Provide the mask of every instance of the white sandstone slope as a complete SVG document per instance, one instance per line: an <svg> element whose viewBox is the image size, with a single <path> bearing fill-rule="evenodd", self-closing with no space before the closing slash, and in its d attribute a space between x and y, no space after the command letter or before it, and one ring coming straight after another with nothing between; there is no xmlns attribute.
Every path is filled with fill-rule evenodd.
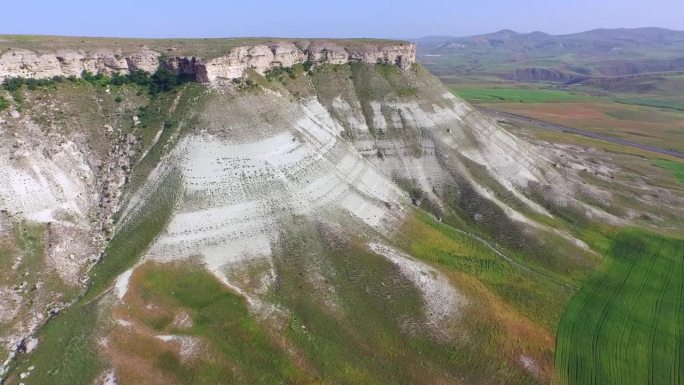
<svg viewBox="0 0 684 385"><path fill-rule="evenodd" d="M84 70L106 74L163 68L192 76L204 85L186 84L150 102L164 123L152 127L134 113L146 101L138 85L94 87L83 82L67 82L52 89L21 90L38 108L24 104L26 117L13 109L22 107L13 93L5 92L13 110L0 114L0 234L3 242L20 237L23 223L45 229L43 260L36 273L58 279L33 288L16 269L25 253L20 250L8 276L20 276L18 283L0 284L0 344L9 353L36 347L38 340L30 335L55 312L85 290L89 270L111 238L124 243L132 233L130 250L111 252L114 264L103 263L106 274L98 276L96 298L103 298L98 317L111 315L122 328L133 329L136 321L113 313L133 304L134 293L127 286L144 262L199 261L227 287L245 298L252 313L276 328L295 311L272 297L290 272L280 267L297 254L296 275L313 283L312 295L319 295L333 317L346 316L333 274L346 274L324 258L349 258L333 262L356 263L346 249L338 253L340 243L367 248L396 267L386 271L400 275L422 295L424 313L396 320L410 334L424 331L442 342L455 340L469 326L459 318L478 297L467 297L439 269L389 245L405 245L406 220L416 213L414 206L422 206L440 220L454 220L463 232L511 262L498 248L526 252L527 243L537 247L529 255L544 264L549 252L584 263L588 252L582 242L548 224L551 206L534 194L541 185L558 201L569 202L597 216L609 215L572 195L583 180L569 178L536 146L507 131L449 92L415 63L415 46L405 43L338 42L317 40L259 41L217 50L209 57L176 55L175 50L153 50L137 45L135 49L34 51L0 46L0 79L16 76L39 78L78 75ZM70 110L42 100L63 91L77 91L96 101L95 108ZM193 357L202 339L178 334L155 335L186 357ZM65 115L104 115L72 125L45 113L46 109ZM302 64L283 79L258 76L273 68ZM116 374L108 368L101 379L116 381ZM236 82L222 81L245 76L252 82ZM337 247L329 254L315 243ZM581 156L570 163L581 168ZM381 286L397 283L379 279ZM49 128L35 125L32 116ZM114 101L119 92L129 96ZM381 65L345 65L356 62ZM102 337L100 347L111 341Z"/></svg>
<svg viewBox="0 0 684 385"><path fill-rule="evenodd" d="M10 127L0 132L0 206L3 214L0 218L0 231L4 234L11 233L14 226L24 221L46 225L45 249L47 261L67 285L78 285L85 265L94 260L105 241L103 231L114 208L103 204L101 192L106 174L92 166L94 158L87 149L57 133L46 134L28 118L17 115L7 123Z"/></svg>
<svg viewBox="0 0 684 385"><path fill-rule="evenodd" d="M391 247L377 242L373 242L368 245L372 251L386 258L399 268L402 274L411 281L421 291L425 305L427 325L430 329L442 338L451 338L455 337L449 332L449 327L457 318L461 309L468 303L467 299L452 286L447 278L440 272L427 264L398 251Z"/></svg>
<svg viewBox="0 0 684 385"><path fill-rule="evenodd" d="M0 247L3 253L8 252L10 258L0 261L0 271L3 277L0 288L3 297L9 298L18 311L8 311L0 322L0 346L11 356L18 349L27 348L29 337L47 318L74 300L86 284L88 270L99 258L107 242L107 236L125 179L135 138L125 136L118 130L102 136L80 131L62 121L45 121L46 112L69 111L63 104L42 97L33 99L30 93L22 91L26 94L22 112L12 109L0 112ZM70 121L76 128L82 122L78 118ZM90 142L95 137L102 140L97 143ZM91 122L93 117L78 117ZM89 127L95 130L105 130L101 127Z"/></svg>
<svg viewBox="0 0 684 385"><path fill-rule="evenodd" d="M229 85L216 85L195 129L183 137L172 152L161 161L145 186L130 201L122 216L124 222L136 216L136 210L172 172L180 175L181 185L175 210L167 227L151 246L144 258L159 261L187 259L199 256L213 273L237 290L228 280L226 270L238 262L270 256L273 245L278 242L290 218L295 214L338 224L342 215L385 234L391 233L410 205L407 192L400 189L392 180L396 176L416 181L429 199L441 206L440 192L456 181L466 180L478 195L496 204L510 220L528 231L556 231L529 218L529 212L551 215L523 193L528 184L544 182L547 176L544 164L539 164L533 147L504 130L455 97L442 92L434 103L427 105L414 99L370 101L372 128L388 133L384 136L371 136L358 101L335 98L327 109L315 98L294 100L271 91L235 96ZM391 135L399 130L412 130L421 150L419 155L412 153L403 142ZM494 188L503 189L526 205L525 213L511 206L499 197ZM489 180L472 174L463 159L482 166L490 175ZM346 127L352 127L358 139L350 141L340 136ZM560 233L571 242L583 246L573 238ZM376 155L379 147L386 156Z"/></svg>
<svg viewBox="0 0 684 385"><path fill-rule="evenodd" d="M544 181L547 166L539 163L535 149L527 143L515 137L453 95L444 93L439 104L434 104L427 108L416 101L371 101L373 113L373 127L385 131L413 131L421 151L417 157L408 145L395 137L382 138L367 138L356 141L356 148L385 173L416 181L424 192L435 199L433 189L441 190L452 176L448 171L449 167L468 180L481 195L495 202L515 220L526 222L525 215L516 212L498 199L492 191L464 167L459 156L484 167L491 176L511 194L526 204L530 210L546 215L550 215L545 209L521 193L530 183ZM350 116L348 126L358 125L354 118ZM382 159L377 158L377 148L383 153Z"/></svg>
<svg viewBox="0 0 684 385"><path fill-rule="evenodd" d="M11 356L21 344L28 350L28 336L47 319L51 311L55 311L69 301L58 288L80 290L87 266L96 260L104 241L96 210L100 201L98 179L86 160L87 154L77 145L65 137L45 137L39 126L16 113L1 120L0 135L0 243L4 253L10 251L9 260L3 260L0 266L2 277L0 284L0 349ZM6 357L0 357L0 362L5 361ZM0 377L3 369L0 364Z"/></svg>
<svg viewBox="0 0 684 385"><path fill-rule="evenodd" d="M169 156L161 162L148 184L154 187L169 168L178 170L182 180L182 193L175 212L166 229L152 245L146 255L148 259L167 261L201 256L209 269L226 282L225 268L244 259L270 256L273 242L277 242L292 215L309 216L316 220L336 222L336 218L343 216L385 233L406 213L401 207L407 203L406 194L385 177L339 136L341 127L315 99L293 104L281 96L265 94L252 97L251 102L271 106L270 114L279 114L279 120L272 121L255 113L248 125L225 118L221 130L213 130L209 127L202 133L193 133L184 137ZM252 114L248 103L232 105L234 114ZM150 186L130 201L139 202ZM124 211L135 216L135 208ZM202 116L211 122L210 112Z"/></svg>
<svg viewBox="0 0 684 385"><path fill-rule="evenodd" d="M466 214L476 221L497 222L506 219L522 234L547 234L566 239L569 250L573 248L588 249L586 244L566 233L532 219L535 215L552 216L548 210L530 197L530 190L538 185L549 186L560 199L587 210L594 210L568 193L573 183L556 170L535 146L513 135L451 93L429 76L410 71L402 74L406 85L417 86L417 97L398 97L391 95L366 102L368 107L360 120L357 115L350 112L352 106L360 106L352 83L337 95L322 101L340 120L340 124L351 132L356 149L385 175L401 183L409 183L421 191L422 198L443 212L447 205L442 200L445 193L460 196L458 203L452 199L449 205L471 206ZM505 218L493 218L486 205L495 205ZM468 201L487 201L477 208ZM382 78L376 78L379 87L383 87Z"/></svg>

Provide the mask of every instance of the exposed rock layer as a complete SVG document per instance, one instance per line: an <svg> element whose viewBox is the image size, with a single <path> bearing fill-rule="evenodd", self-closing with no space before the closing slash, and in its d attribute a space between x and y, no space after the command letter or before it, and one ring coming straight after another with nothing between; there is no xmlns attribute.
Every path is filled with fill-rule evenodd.
<svg viewBox="0 0 684 385"><path fill-rule="evenodd" d="M211 59L193 56L180 56L168 57L152 50L142 47L136 52L128 54L111 50L81 51L59 51L52 53L40 53L24 49L11 49L0 56L0 80L11 77L34 78L50 78L56 76L80 76L84 70L94 73L110 74L116 72L123 74L136 70L142 70L151 73L161 66L179 73L195 75L199 82L212 82L219 79L230 79L242 76L246 69L252 68L261 73L275 67L288 67L296 64L308 62L314 64L343 64L351 62L378 63L394 64L403 69L408 69L415 61L415 44L401 43L390 45L357 44L348 46L330 41L311 41L285 42L281 41L264 44L246 45L228 49L224 55Z"/></svg>

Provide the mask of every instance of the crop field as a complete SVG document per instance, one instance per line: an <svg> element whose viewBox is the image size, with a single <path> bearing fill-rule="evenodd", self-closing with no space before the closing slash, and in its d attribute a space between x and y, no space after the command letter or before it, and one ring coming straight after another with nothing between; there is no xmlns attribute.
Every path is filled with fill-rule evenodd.
<svg viewBox="0 0 684 385"><path fill-rule="evenodd" d="M589 100L589 97L565 91L538 89L510 88L459 88L452 90L456 95L470 102L475 103L494 102L531 103L566 102L576 102Z"/></svg>
<svg viewBox="0 0 684 385"><path fill-rule="evenodd" d="M659 159L654 161L654 164L659 167L663 168L671 172L672 174L679 182L684 183L684 162L668 160L664 159Z"/></svg>
<svg viewBox="0 0 684 385"><path fill-rule="evenodd" d="M584 285L581 291L571 300L560 321L557 334L556 379L555 383L560 385L611 384L627 385L631 384L676 385L684 383L684 240L655 236L639 230L626 230L615 236L602 269Z"/></svg>
<svg viewBox="0 0 684 385"><path fill-rule="evenodd" d="M581 102L537 103L487 103L483 106L493 109L522 115L537 119L571 127L588 130L637 142L669 149L684 150L684 113L672 110L662 110L651 107L618 104L598 97L596 102L590 103Z"/></svg>
<svg viewBox="0 0 684 385"><path fill-rule="evenodd" d="M662 108L672 109L682 111L684 111L684 101L678 99L646 98L626 98L622 99L616 99L615 101L619 103L630 104Z"/></svg>

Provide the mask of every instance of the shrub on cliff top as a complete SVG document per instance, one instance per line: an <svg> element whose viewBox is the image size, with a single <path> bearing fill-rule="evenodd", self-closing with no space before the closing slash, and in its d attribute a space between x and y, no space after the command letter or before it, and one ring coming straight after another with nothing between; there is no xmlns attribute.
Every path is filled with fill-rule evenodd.
<svg viewBox="0 0 684 385"><path fill-rule="evenodd" d="M11 92L17 91L23 85L24 81L23 79L18 77L13 77L15 78L5 78L3 82L3 88Z"/></svg>
<svg viewBox="0 0 684 385"><path fill-rule="evenodd" d="M151 76L151 83L149 89L150 94L154 95L161 92L167 92L172 90L179 85L180 81L179 76L165 68L160 68Z"/></svg>
<svg viewBox="0 0 684 385"><path fill-rule="evenodd" d="M96 74L94 74L86 70L84 70L81 75L82 78L86 81L96 86L106 86L106 85L110 84L110 78L100 73Z"/></svg>
<svg viewBox="0 0 684 385"><path fill-rule="evenodd" d="M5 109L9 108L9 103L4 97L0 96L0 111L7 110Z"/></svg>
<svg viewBox="0 0 684 385"><path fill-rule="evenodd" d="M35 90L39 88L51 86L59 82L66 80L77 83L83 81L87 82L95 86L105 87L109 85L120 86L128 84L135 84L147 89L151 96L163 92L168 92L173 90L181 84L194 80L193 76L184 74L177 74L165 68L159 68L153 75L141 70L133 70L127 75L122 75L116 72L109 76L100 73L96 74L86 70L83 71L80 78L72 75L66 78L59 76L47 79L25 78L16 77L3 79L2 87L8 91L14 94L21 90L22 86L26 85L29 90Z"/></svg>

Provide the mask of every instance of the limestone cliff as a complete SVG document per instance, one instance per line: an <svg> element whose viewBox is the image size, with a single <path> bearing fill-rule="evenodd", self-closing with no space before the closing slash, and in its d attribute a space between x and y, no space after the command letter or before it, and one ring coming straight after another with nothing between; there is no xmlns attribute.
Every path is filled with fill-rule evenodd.
<svg viewBox="0 0 684 385"><path fill-rule="evenodd" d="M356 44L346 44L332 40L296 40L294 41L274 41L244 45L226 49L225 53L213 58L206 58L199 56L169 56L150 49L143 45L133 52L125 53L121 50L60 50L53 52L38 52L33 50L12 47L0 56L0 80L11 77L36 78L48 78L56 76L80 76L84 70L94 73L110 74L116 72L123 74L136 70L152 72L161 66L179 73L194 75L199 82L213 82L220 79L232 79L242 76L246 69L252 68L261 73L275 67L288 67L295 64L308 62L314 64L342 64L353 62L394 64L403 69L408 69L415 61L415 45L409 43L383 44L362 43Z"/></svg>

